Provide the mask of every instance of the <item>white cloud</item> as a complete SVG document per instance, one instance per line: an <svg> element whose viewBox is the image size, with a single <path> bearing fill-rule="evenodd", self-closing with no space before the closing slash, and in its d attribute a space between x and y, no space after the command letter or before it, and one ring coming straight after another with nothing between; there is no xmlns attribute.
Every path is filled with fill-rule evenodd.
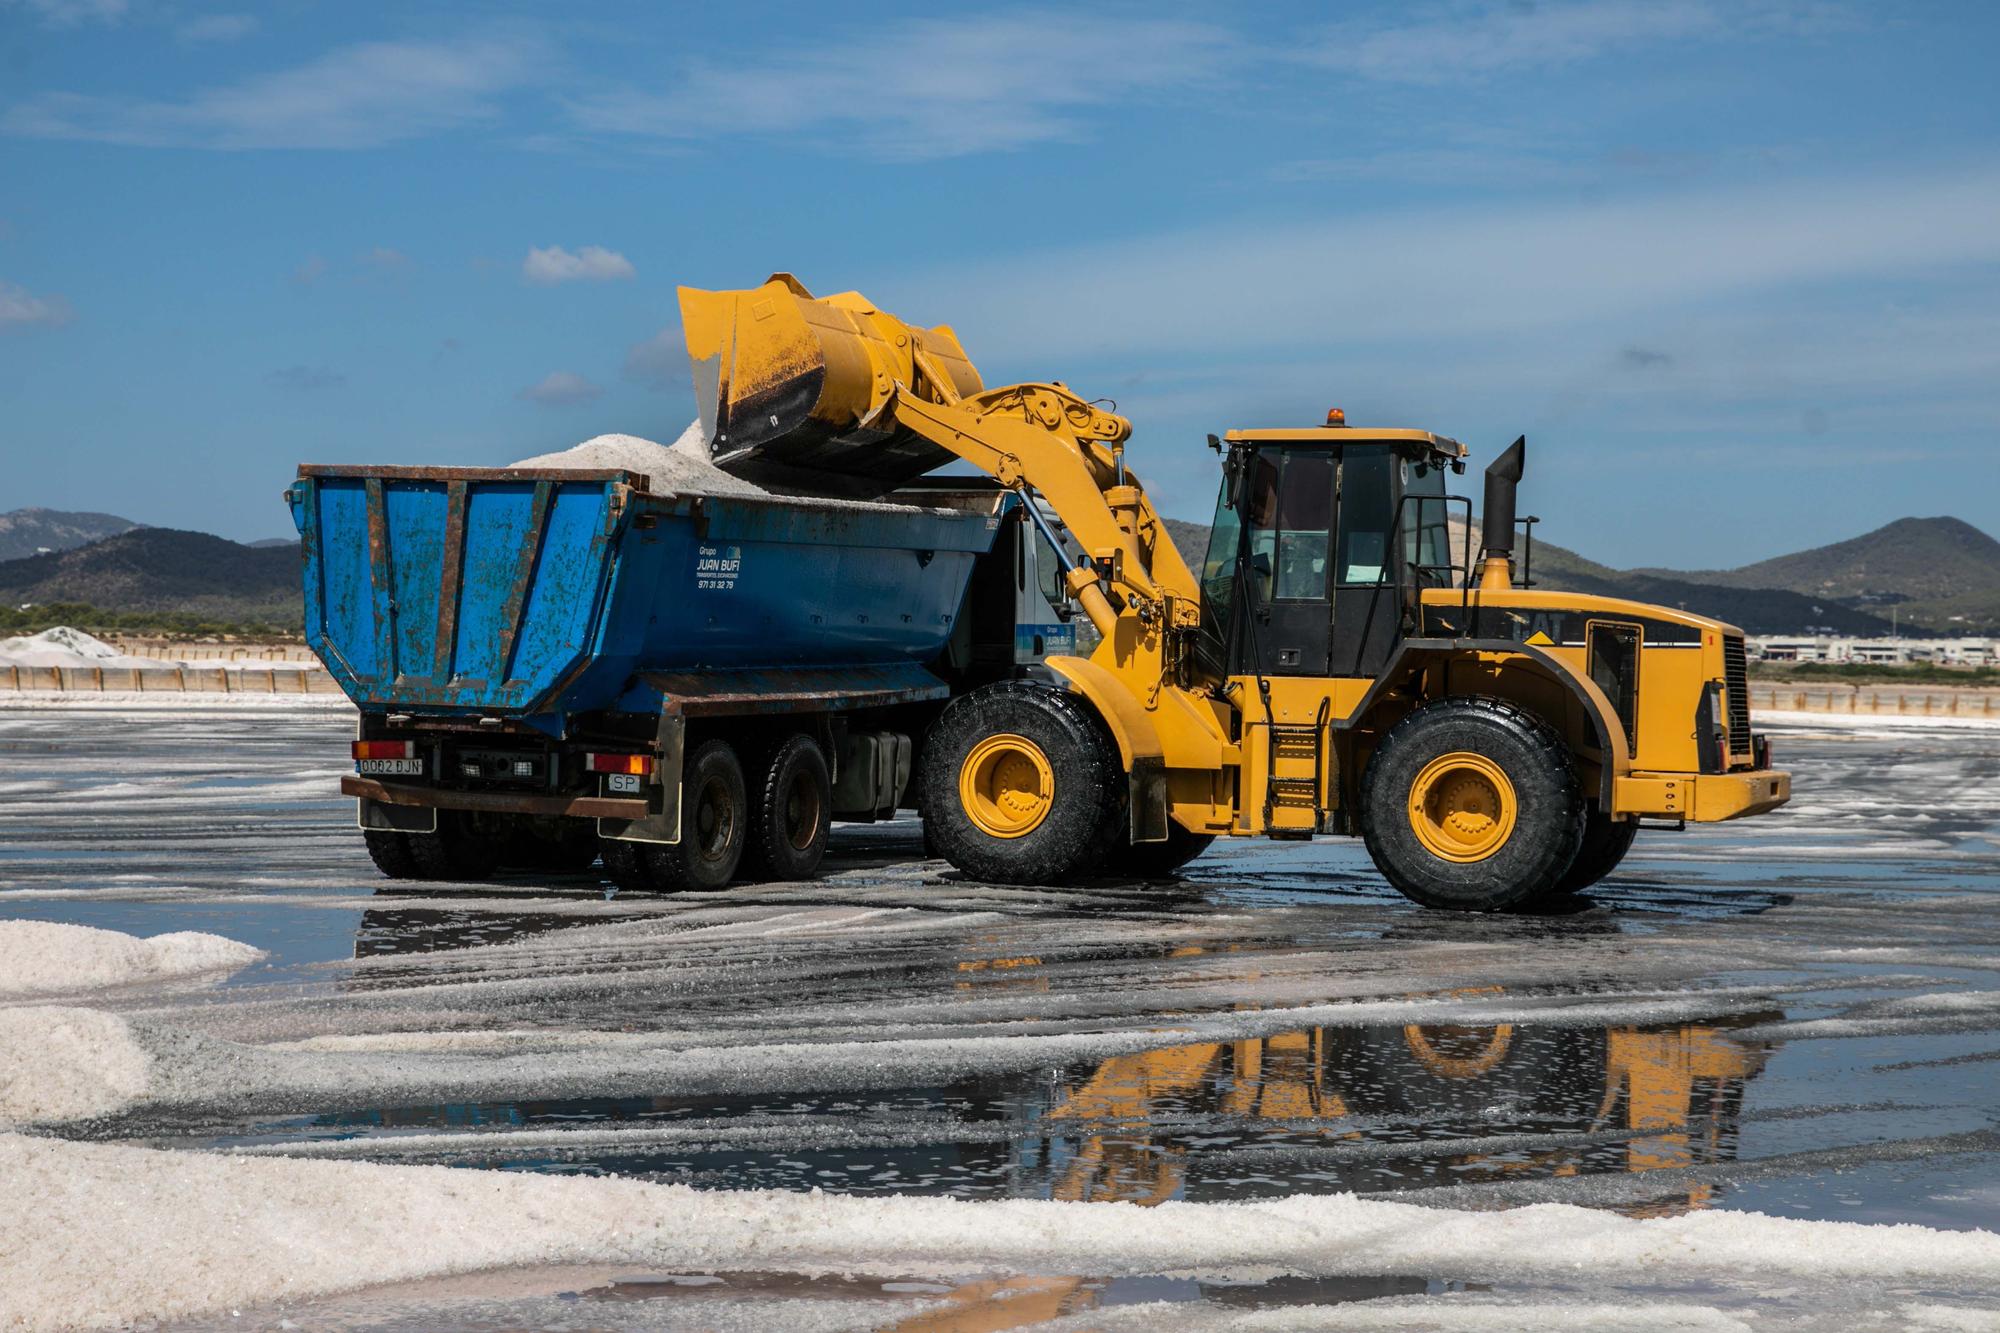
<svg viewBox="0 0 2000 1333"><path fill-rule="evenodd" d="M125 17L129 9L128 0L0 0L0 4L6 4L29 11L39 16L45 26L53 28L69 28L91 23L116 23Z"/></svg>
<svg viewBox="0 0 2000 1333"><path fill-rule="evenodd" d="M2000 162L1949 172L1875 175L1633 195L1576 205L1433 208L1282 225L1236 217L1199 229L898 274L870 295L910 319L951 321L977 364L996 353L1030 360L1025 372L1060 374L1066 361L1117 347L1122 355L1236 353L1291 346L1321 350L1401 339L1481 339L1629 313L1744 297L1783 286L1935 271L1967 262L2000 262ZM1027 270L1093 319L1048 322L1009 279Z"/></svg>
<svg viewBox="0 0 2000 1333"><path fill-rule="evenodd" d="M41 297L14 283L0 280L0 332L37 327L53 327L67 322L70 317L69 305L59 296Z"/></svg>
<svg viewBox="0 0 2000 1333"><path fill-rule="evenodd" d="M1216 26L1177 19L1103 16L1067 10L911 21L852 44L769 51L687 67L665 82L671 92L623 89L582 96L571 104L577 120L586 130L675 141L696 141L736 135L811 135L807 142L888 159L935 159L1079 137L1076 110L1205 84L1242 53L1234 38Z"/></svg>
<svg viewBox="0 0 2000 1333"><path fill-rule="evenodd" d="M503 37L449 42L374 42L347 46L296 68L204 90L181 100L149 100L53 92L13 106L0 116L0 132L19 137L92 141L135 146L165 146L231 150L285 148L364 149L497 119L496 95L533 77L539 52L533 43Z"/></svg>
<svg viewBox="0 0 2000 1333"><path fill-rule="evenodd" d="M1358 20L1335 26L1321 43L1302 48L1299 57L1353 75L1376 80L1432 84L1485 77L1516 69L1546 70L1639 49L1676 43L1805 30L1839 21L1841 11L1821 0L1585 0L1569 3L1488 3L1396 11L1398 21L1386 27Z"/></svg>
<svg viewBox="0 0 2000 1333"><path fill-rule="evenodd" d="M258 29L259 21L254 15L239 13L222 13L201 16L183 23L175 31L181 41L192 44L236 41L248 36Z"/></svg>
<svg viewBox="0 0 2000 1333"><path fill-rule="evenodd" d="M564 407L587 403L599 397L602 392L601 387L572 371L554 371L535 384L521 390L516 397L550 407Z"/></svg>
<svg viewBox="0 0 2000 1333"><path fill-rule="evenodd" d="M530 282L547 285L571 281L629 280L636 276L636 269L623 254L597 246L585 246L573 254L559 245L544 249L531 247L522 265L522 276Z"/></svg>
<svg viewBox="0 0 2000 1333"><path fill-rule="evenodd" d="M390 247L376 246L359 257L360 264L379 273L390 274L406 272L414 267L414 261L407 255Z"/></svg>
<svg viewBox="0 0 2000 1333"><path fill-rule="evenodd" d="M297 365L271 372L265 378L267 383L274 387L298 391L314 391L342 387L348 379L344 374L322 367Z"/></svg>
<svg viewBox="0 0 2000 1333"><path fill-rule="evenodd" d="M655 390L688 387L690 370L683 335L679 325L666 327L651 337L632 345L629 349L621 372L624 378Z"/></svg>

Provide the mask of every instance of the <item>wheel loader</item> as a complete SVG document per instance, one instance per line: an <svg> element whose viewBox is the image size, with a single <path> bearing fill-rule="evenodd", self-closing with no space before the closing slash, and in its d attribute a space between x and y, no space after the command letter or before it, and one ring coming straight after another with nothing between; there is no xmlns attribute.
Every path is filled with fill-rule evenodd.
<svg viewBox="0 0 2000 1333"><path fill-rule="evenodd" d="M1476 555L1468 501L1447 496L1446 475L1465 471L1467 449L1430 431L1352 426L1335 410L1323 424L1210 435L1222 475L1209 544L1197 567L1178 550L1127 454L1132 423L1057 381L986 388L950 328L910 325L853 291L821 299L784 273L753 290L679 292L702 426L717 465L773 489L878 498L955 459L1010 489L1061 560L1066 591L1099 639L1089 656L1049 654L1038 674L989 681L952 698L917 737L912 791L931 847L972 878L1053 885L1099 873L1164 875L1224 837L1360 836L1386 879L1411 899L1434 908L1496 911L1586 889L1617 866L1640 829L1757 816L1787 802L1791 781L1750 726L1743 633L1735 627L1685 611L1525 585L1516 557L1515 493L1526 463L1519 439L1487 468ZM1453 505L1465 515L1464 557L1452 554Z"/></svg>

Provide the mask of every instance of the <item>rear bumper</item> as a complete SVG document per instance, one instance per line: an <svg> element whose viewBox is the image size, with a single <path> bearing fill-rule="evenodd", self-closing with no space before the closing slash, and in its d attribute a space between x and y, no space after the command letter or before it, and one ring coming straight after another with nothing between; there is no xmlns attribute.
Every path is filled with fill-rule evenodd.
<svg viewBox="0 0 2000 1333"><path fill-rule="evenodd" d="M1655 773L1636 772L1617 779L1614 799L1615 813L1678 819L1694 822L1714 822L1766 813L1789 801L1792 777L1787 770L1761 769L1719 774Z"/></svg>
<svg viewBox="0 0 2000 1333"><path fill-rule="evenodd" d="M643 819L650 812L646 799L575 796L558 796L457 790L409 784L391 783L360 776L344 776L341 782L342 794L387 804L502 813L628 820Z"/></svg>

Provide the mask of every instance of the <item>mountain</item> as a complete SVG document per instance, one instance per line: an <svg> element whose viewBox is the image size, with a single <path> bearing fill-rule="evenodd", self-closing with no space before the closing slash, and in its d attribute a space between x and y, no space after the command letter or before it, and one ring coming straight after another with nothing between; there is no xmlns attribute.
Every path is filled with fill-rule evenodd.
<svg viewBox="0 0 2000 1333"><path fill-rule="evenodd" d="M1900 519L1863 536L1730 570L1681 573L1662 570L1634 571L1733 586L1785 588L1807 594L1844 600L1862 599L1926 601L2000 590L2000 542L1964 521L1949 517Z"/></svg>
<svg viewBox="0 0 2000 1333"><path fill-rule="evenodd" d="M34 555L42 551L58 552L81 546L135 529L140 525L118 516L103 513L58 511L45 508L22 508L0 515L0 562Z"/></svg>
<svg viewBox="0 0 2000 1333"><path fill-rule="evenodd" d="M136 528L83 547L0 562L0 604L82 602L103 611L173 611L230 619L296 624L301 616L300 559L297 547L250 547L207 534L160 528Z"/></svg>

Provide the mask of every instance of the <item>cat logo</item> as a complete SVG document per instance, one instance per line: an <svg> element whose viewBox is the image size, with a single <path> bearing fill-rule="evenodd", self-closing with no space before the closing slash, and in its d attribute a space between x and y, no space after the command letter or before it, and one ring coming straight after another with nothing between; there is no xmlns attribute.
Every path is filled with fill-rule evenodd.
<svg viewBox="0 0 2000 1333"><path fill-rule="evenodd" d="M1535 646L1555 646L1555 641L1543 630L1537 629L1524 640L1525 644Z"/></svg>

